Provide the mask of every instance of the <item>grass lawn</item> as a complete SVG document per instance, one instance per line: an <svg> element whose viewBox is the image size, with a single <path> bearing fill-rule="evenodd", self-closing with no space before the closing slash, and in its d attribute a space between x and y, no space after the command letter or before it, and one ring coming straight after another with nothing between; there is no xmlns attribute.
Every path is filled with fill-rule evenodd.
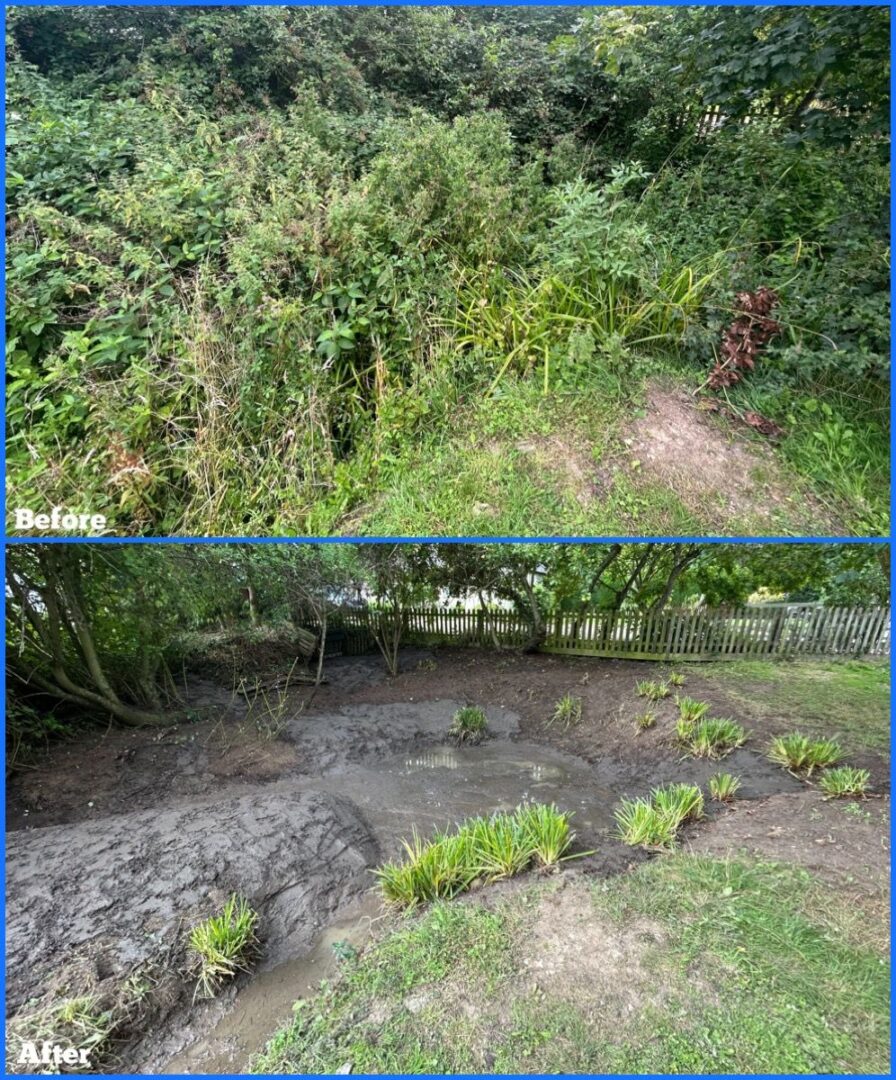
<svg viewBox="0 0 896 1080"><path fill-rule="evenodd" d="M520 888L490 889L485 898L434 906L416 917L398 919L376 944L344 965L342 977L314 998L297 1004L294 1021L276 1035L254 1069L261 1073L334 1072L351 1063L354 1072L703 1072L887 1072L889 1061L889 964L883 928L863 913L854 896L821 884L805 872L780 864L735 862L678 854L649 861L632 872L598 883L576 874L525 881Z"/></svg>
<svg viewBox="0 0 896 1080"><path fill-rule="evenodd" d="M694 429L678 432L678 447L653 442L651 451L638 431L637 423L658 424L663 417L646 407L647 383L673 389L689 398L694 383L667 365L655 365L652 383L643 371L633 371L624 388L596 379L588 392L558 392L545 397L535 383L511 382L502 398L478 397L455 404L449 424L433 423L429 436L401 445L381 468L375 497L336 523L340 533L366 535L555 535L561 522L567 535L785 535L832 529L816 516L804 517L805 500L795 498L764 515L756 513L760 490L797 491L809 484L783 458L762 446L754 458L747 429L713 424L694 408L686 410ZM708 473L705 459L726 459L732 454L730 469ZM680 467L667 474L652 456L675 457Z"/></svg>
<svg viewBox="0 0 896 1080"><path fill-rule="evenodd" d="M887 753L890 743L889 707L890 703L889 665L884 661L803 661L792 663L744 660L700 666L699 674L718 684L740 709L758 720L779 720L781 729L789 727L839 740L847 751Z"/></svg>

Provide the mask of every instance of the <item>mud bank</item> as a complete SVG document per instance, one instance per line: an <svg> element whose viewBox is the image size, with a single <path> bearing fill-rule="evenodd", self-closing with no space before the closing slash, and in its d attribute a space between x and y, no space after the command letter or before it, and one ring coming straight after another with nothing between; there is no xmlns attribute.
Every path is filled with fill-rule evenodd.
<svg viewBox="0 0 896 1080"><path fill-rule="evenodd" d="M233 990L209 1007L186 1009L194 986L186 973L185 929L212 911L234 890L247 897L262 916L264 969L310 949L313 939L338 909L370 884L365 870L379 857L376 843L348 801L320 793L250 795L208 806L117 816L101 823L82 823L11 835L7 851L7 1008L14 1010L51 990L63 995L106 994L136 971L155 984L153 1010L142 1025L153 1034L118 1050L128 1068L154 1069L196 1035L196 1027L225 1009Z"/></svg>
<svg viewBox="0 0 896 1080"><path fill-rule="evenodd" d="M298 752L298 772L319 775L362 760L369 761L405 746L419 747L443 744L454 714L465 702L453 699L397 702L386 704L356 704L332 712L312 713L290 721L286 726L283 737L294 745ZM499 705L487 709L488 726L492 737L505 737L519 731L519 718L517 714Z"/></svg>

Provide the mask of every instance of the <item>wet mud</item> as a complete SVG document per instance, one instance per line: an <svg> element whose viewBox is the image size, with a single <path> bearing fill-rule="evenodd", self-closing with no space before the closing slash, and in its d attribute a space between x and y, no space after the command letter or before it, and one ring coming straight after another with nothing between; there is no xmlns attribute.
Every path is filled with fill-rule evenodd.
<svg viewBox="0 0 896 1080"><path fill-rule="evenodd" d="M657 728L638 736L632 720L644 704L632 693L636 679L653 677L653 665L578 662L555 658L439 653L416 650L404 656L404 675L389 681L376 657L341 658L327 664L328 681L310 700L307 687L291 691L276 735L263 739L234 695L206 680L193 685L194 702L211 715L169 732L107 732L54 747L43 767L13 778L8 797L7 884L7 1014L47 995L101 992L139 970L152 973L152 1004L118 1049L118 1070L152 1072L244 1072L271 1034L289 1018L291 1005L337 971L336 941L360 948L381 916L370 871L416 829L423 834L476 814L510 809L527 800L551 802L572 813L578 848L595 852L576 865L578 873L612 875L648 856L613 839L613 810L618 799L675 779L705 784L720 763L682 758L672 739L674 709L658 706ZM242 975L213 1002L194 1002L186 945L187 930L234 892L244 895L261 915L262 952L251 975ZM710 819L692 833L698 851L749 846L751 813L763 813L761 830L775 829L770 819L805 813L806 787L748 745L725 759L724 768L742 777L741 801L735 814L710 807ZM445 736L456 708L472 701L485 707L492 736L480 746L455 746ZM587 721L572 730L551 728L551 706L564 691L582 696Z"/></svg>

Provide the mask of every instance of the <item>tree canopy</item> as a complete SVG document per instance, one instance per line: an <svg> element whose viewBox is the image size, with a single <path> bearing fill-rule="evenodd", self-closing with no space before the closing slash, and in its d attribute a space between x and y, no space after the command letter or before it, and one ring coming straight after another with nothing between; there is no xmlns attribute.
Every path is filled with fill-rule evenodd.
<svg viewBox="0 0 896 1080"><path fill-rule="evenodd" d="M147 545L16 545L9 550L6 569L7 666L12 718L56 702L91 716L110 716L125 724L169 723L185 714L174 674L182 662L185 635L190 631L219 628L249 629L261 625L326 629L328 618L343 606L372 606L381 616L375 634L391 672L396 673L404 611L415 605L504 602L525 619L532 632L527 648L539 645L551 613L636 608L657 612L676 605L743 603L757 591L799 601L818 600L839 605L885 603L888 597L886 551L876 546L855 544L733 545L634 542L607 544L294 544Z"/></svg>

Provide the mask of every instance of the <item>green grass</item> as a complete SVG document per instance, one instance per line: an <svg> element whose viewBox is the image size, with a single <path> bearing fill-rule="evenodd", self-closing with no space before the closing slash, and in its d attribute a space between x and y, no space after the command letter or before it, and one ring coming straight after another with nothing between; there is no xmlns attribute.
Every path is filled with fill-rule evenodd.
<svg viewBox="0 0 896 1080"><path fill-rule="evenodd" d="M675 688L680 688L685 685L686 679L685 675L682 673L671 672L667 679L669 685Z"/></svg>
<svg viewBox="0 0 896 1080"><path fill-rule="evenodd" d="M746 742L747 735L743 727L730 719L716 718L703 718L693 725L681 741L687 752L696 757L709 758L721 758Z"/></svg>
<svg viewBox="0 0 896 1080"><path fill-rule="evenodd" d="M835 741L827 739L811 739L801 733L795 732L773 738L768 749L768 756L771 761L793 772L799 772L811 777L815 769L828 767L837 763L842 756L842 750Z"/></svg>
<svg viewBox="0 0 896 1080"><path fill-rule="evenodd" d="M712 799L721 802L729 802L733 800L741 785L740 779L729 773L719 773L709 778L709 789Z"/></svg>
<svg viewBox="0 0 896 1080"><path fill-rule="evenodd" d="M535 926L552 925L565 910L550 883L530 883L487 908L475 902L440 904L387 926L380 938L313 999L297 1003L294 1017L271 1041L252 1071L272 1074L333 1073L350 1065L353 1073L887 1073L889 1062L889 964L881 943L866 936L867 924L853 899L791 867L718 860L677 853L647 862L630 872L591 884L580 878L565 885L574 891L576 919L548 938L533 936ZM625 963L596 986L574 960L577 947L585 960L603 941L624 948ZM566 947L566 967L557 950Z"/></svg>
<svg viewBox="0 0 896 1080"><path fill-rule="evenodd" d="M453 830L436 833L431 840L422 839L415 831L410 841L404 841L404 858L385 863L375 870L384 899L400 907L411 908L423 903L452 898L468 889L475 881L490 882L511 877L533 867L550 868L569 856L568 852L575 835L570 829L569 816L552 805L531 804L519 807L511 814L501 813L466 820Z"/></svg>
<svg viewBox="0 0 896 1080"><path fill-rule="evenodd" d="M484 711L479 706L464 706L455 713L447 735L458 743L469 743L474 745L483 741L488 736L488 727L487 718Z"/></svg>
<svg viewBox="0 0 896 1080"><path fill-rule="evenodd" d="M778 729L789 721L809 734L835 737L849 753L867 752L888 753L890 742L889 712L890 686L888 664L884 661L822 661L776 662L743 660L701 666L700 674L719 686L738 707L738 712L757 721L772 721Z"/></svg>
<svg viewBox="0 0 896 1080"><path fill-rule="evenodd" d="M827 769L820 778L819 785L828 797L859 797L867 794L870 780L870 774L868 770L856 768L849 766L842 766Z"/></svg>
<svg viewBox="0 0 896 1080"><path fill-rule="evenodd" d="M566 729L580 722L582 717L582 702L580 698L567 693L560 698L555 707L551 722Z"/></svg>
<svg viewBox="0 0 896 1080"><path fill-rule="evenodd" d="M189 936L189 952L197 969L195 997L208 998L214 997L225 982L232 978L241 970L247 970L249 961L258 946L255 931L258 921L258 915L243 898L233 893L219 913L210 917L194 927Z"/></svg>

